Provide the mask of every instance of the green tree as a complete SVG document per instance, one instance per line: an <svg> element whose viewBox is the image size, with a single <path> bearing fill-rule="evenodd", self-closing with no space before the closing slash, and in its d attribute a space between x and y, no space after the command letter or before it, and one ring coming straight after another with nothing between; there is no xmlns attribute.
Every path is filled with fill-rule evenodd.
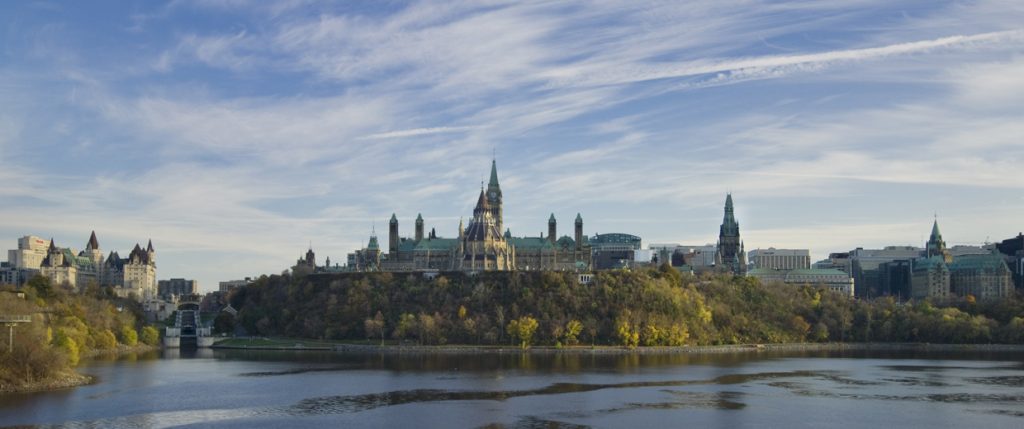
<svg viewBox="0 0 1024 429"><path fill-rule="evenodd" d="M401 314L398 322L393 332L394 338L400 341L404 340L418 329L416 315L408 313Z"/></svg>
<svg viewBox="0 0 1024 429"><path fill-rule="evenodd" d="M159 344L160 338L159 331L155 327L151 326L145 326L142 330L139 340L144 344L151 346L155 346Z"/></svg>
<svg viewBox="0 0 1024 429"><path fill-rule="evenodd" d="M121 343L131 347L137 346L138 338L137 332L133 328L129 326L122 327L121 336Z"/></svg>
<svg viewBox="0 0 1024 429"><path fill-rule="evenodd" d="M574 319L569 321L566 325L563 335L567 345L574 345L578 344L578 337L583 329L583 324L578 320Z"/></svg>
<svg viewBox="0 0 1024 429"><path fill-rule="evenodd" d="M538 321L534 318L530 316L523 316L508 323L507 329L508 333L519 341L521 349L527 349L532 343L533 337L539 325Z"/></svg>

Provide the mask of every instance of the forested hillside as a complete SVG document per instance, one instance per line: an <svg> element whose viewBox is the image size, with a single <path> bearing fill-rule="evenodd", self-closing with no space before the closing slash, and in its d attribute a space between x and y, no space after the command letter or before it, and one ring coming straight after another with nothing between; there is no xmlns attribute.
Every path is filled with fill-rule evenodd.
<svg viewBox="0 0 1024 429"><path fill-rule="evenodd" d="M485 273L475 276L449 272L429 281L417 275L382 273L264 277L231 295L232 306L240 310L237 321L251 334L323 339L404 340L427 344L521 344L563 345L590 344L643 346L846 341L968 343L1017 343L1024 340L1024 306L1018 297L995 303L978 303L968 300L949 303L941 307L925 301L902 305L889 298L858 302L814 286L761 285L754 279L728 276L684 277L671 267L655 269L599 272L590 284L578 284L575 274L552 272Z"/></svg>
<svg viewBox="0 0 1024 429"><path fill-rule="evenodd" d="M32 321L15 327L12 341L13 349L8 350L8 329L2 332L2 353L0 353L0 391L21 390L56 378L74 375L73 369L83 357L96 351L115 350L121 345L134 346L140 341L154 346L159 343L159 332L153 327L142 327L141 309L132 300L120 300L101 288L94 288L84 293L73 293L51 284L46 277L38 276L29 281L23 289L16 290L11 286L0 287L0 314L30 316Z"/></svg>

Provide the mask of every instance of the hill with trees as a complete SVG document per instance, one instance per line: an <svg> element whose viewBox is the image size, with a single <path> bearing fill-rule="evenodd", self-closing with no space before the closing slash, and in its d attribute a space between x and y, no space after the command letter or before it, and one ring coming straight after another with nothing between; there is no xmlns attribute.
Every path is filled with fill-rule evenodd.
<svg viewBox="0 0 1024 429"><path fill-rule="evenodd" d="M462 273L444 273L431 280L415 274L381 273L356 273L325 275L268 275L234 292L229 301L239 311L236 322L251 334L333 340L413 341L423 344L519 345L525 347L534 344L560 346L578 345L664 346L845 341L852 342L1015 343L1024 342L1024 304L1019 297L985 304L968 300L945 303L941 306L928 301L905 304L889 298L854 300L813 285L762 285L750 278L721 275L685 276L668 266L652 269L598 272L589 284L579 283L575 274L558 272L488 272L473 276Z"/></svg>
<svg viewBox="0 0 1024 429"><path fill-rule="evenodd" d="M24 288L16 289L12 286L0 286L0 314L30 316L32 322L19 324L13 331L12 348L8 349L8 332L4 332L0 357L0 392L31 390L77 384L88 380L73 371L81 359L94 353L135 346L140 342L150 345L159 345L159 333L155 328L143 325L142 309L135 301L119 299L108 290L95 287L81 293L75 293L53 285L47 277L37 276L29 281Z"/></svg>

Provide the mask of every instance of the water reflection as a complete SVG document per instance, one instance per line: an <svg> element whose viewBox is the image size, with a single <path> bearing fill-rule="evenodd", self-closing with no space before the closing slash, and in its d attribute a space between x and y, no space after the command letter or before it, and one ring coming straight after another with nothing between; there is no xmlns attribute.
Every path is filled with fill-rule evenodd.
<svg viewBox="0 0 1024 429"><path fill-rule="evenodd" d="M97 385L61 392L0 397L0 426L27 424L58 427L169 427L185 425L274 426L423 426L427 420L444 426L502 428L657 427L668 421L683 421L699 426L744 427L768 421L788 427L839 418L842 426L876 427L912 415L917 425L1013 427L1024 423L1024 371L1019 354L985 354L897 352L838 352L695 354L534 353L455 354L451 353L354 353L170 349L115 358L97 358L82 369L100 379Z"/></svg>

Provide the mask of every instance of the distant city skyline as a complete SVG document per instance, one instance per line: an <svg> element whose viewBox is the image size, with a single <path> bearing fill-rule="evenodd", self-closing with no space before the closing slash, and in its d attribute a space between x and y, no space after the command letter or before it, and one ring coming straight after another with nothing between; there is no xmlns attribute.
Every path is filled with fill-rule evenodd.
<svg viewBox="0 0 1024 429"><path fill-rule="evenodd" d="M0 132L0 232L6 251L24 234L52 238L61 246L83 249L93 229L106 249L127 251L145 237L159 250L158 279L195 278L203 291L216 290L218 282L283 271L312 243L318 258L342 262L346 254L365 246L373 227L383 237L392 212L410 237L417 213L441 236L456 237L459 218L468 219L494 156L501 175L505 225L520 237L546 233L548 216L554 211L562 235L581 212L587 234L622 232L641 236L644 248L653 243L705 244L717 241L725 194L732 193L744 248L809 248L812 262L834 252L897 245L924 246L936 213L948 246L1004 240L1023 230L1024 182L1020 173L1024 154L1024 5L1019 2L863 1L854 5L820 1L732 3L714 1L672 2L345 3L196 0L165 3L20 2L0 4Z"/></svg>

